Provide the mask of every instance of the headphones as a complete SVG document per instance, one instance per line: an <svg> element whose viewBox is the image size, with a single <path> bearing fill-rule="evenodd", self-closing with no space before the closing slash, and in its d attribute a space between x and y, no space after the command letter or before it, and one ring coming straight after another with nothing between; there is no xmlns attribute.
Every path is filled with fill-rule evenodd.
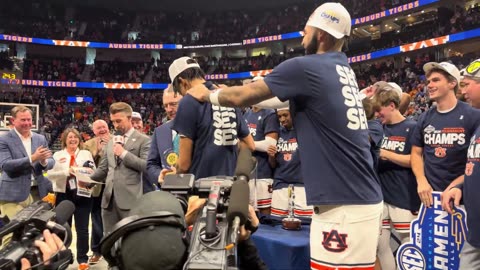
<svg viewBox="0 0 480 270"><path fill-rule="evenodd" d="M101 253L109 264L109 265L118 269L124 269L121 252L122 237L127 235L131 232L137 231L137 230L151 226L167 226L179 228L184 233L186 229L186 226L184 218L177 214L167 211L156 211L145 215L136 215L125 218L120 221L115 225L110 233L103 238L100 243L101 247ZM182 240L188 250L189 243L188 240L185 236Z"/></svg>

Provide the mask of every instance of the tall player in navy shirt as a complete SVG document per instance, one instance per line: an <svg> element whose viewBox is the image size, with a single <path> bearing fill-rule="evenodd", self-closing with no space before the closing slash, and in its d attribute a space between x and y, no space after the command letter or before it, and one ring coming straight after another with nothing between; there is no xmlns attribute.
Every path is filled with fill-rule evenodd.
<svg viewBox="0 0 480 270"><path fill-rule="evenodd" d="M459 270L480 269L480 198L477 194L480 189L480 128L479 126L470 140L467 157L468 158L465 170L464 185L459 185L445 193L443 197L442 204L443 208L451 213L453 212L450 203L451 199L458 208L462 195L467 215L467 226L468 224L467 240L464 244L460 256L460 265ZM480 104L480 58L473 62L465 69L464 78L466 97L474 106Z"/></svg>
<svg viewBox="0 0 480 270"><path fill-rule="evenodd" d="M420 206L420 200L417 193L417 186L415 178L410 166L411 138L416 126L416 121L406 119L399 110L401 101L399 93L394 90L390 85L386 84L375 92L373 102L377 112L378 119L382 122L383 126L384 136L381 144L378 174L381 183L384 200L383 225L377 252L382 269L396 269L395 260L390 245L390 240L391 230L395 229L401 241L406 243L409 239L410 224L413 219L415 219Z"/></svg>
<svg viewBox="0 0 480 270"><path fill-rule="evenodd" d="M289 186L292 186L293 200L293 213L295 217L310 218L313 213L313 207L307 206L305 189L300 168L300 160L298 152L298 145L296 132L293 126L291 115L288 107L279 109L277 111L278 118L281 124L279 139L276 145L268 147L269 163L274 169L274 177L272 199L272 216L287 217L289 209L290 197Z"/></svg>
<svg viewBox="0 0 480 270"><path fill-rule="evenodd" d="M262 109L252 105L252 108L247 110L244 115L251 134L253 136L255 143L255 150L252 155L257 159L257 167L256 178L249 181L250 191L250 200L255 199L257 207L262 214L270 214L270 210L272 197L272 186L273 182L272 175L272 170L268 162L268 156L267 151L269 146L275 146L277 142L279 130L279 122L275 111L271 109ZM259 76L252 79L252 82L264 79Z"/></svg>
<svg viewBox="0 0 480 270"><path fill-rule="evenodd" d="M428 92L431 100L435 101L437 105L420 116L415 132L412 138L411 167L416 177L418 193L422 203L428 208L433 204L432 190L443 192L463 182L468 144L468 140L480 123L480 111L471 107L466 103L457 100L455 94L458 89L458 84L460 80L460 72L454 65L447 62L438 63L430 62L423 66L426 75Z"/></svg>
<svg viewBox="0 0 480 270"><path fill-rule="evenodd" d="M191 173L195 175L195 179L219 175L233 176L238 154L238 146L240 141L244 142L249 149L254 150L254 143L240 109L228 108L206 103L199 102L191 96L184 96L180 102L172 128L180 135L179 154L177 165L177 173ZM181 57L173 62L168 69L174 91L185 95L188 89L197 85L203 85L213 90L215 86L210 82L205 81L203 72L197 62L189 57Z"/></svg>
<svg viewBox="0 0 480 270"><path fill-rule="evenodd" d="M211 94L205 86L194 87L188 93L199 100L227 106L245 107L276 96L283 101L289 100L290 108L297 133L302 176L305 184L308 204L314 206L310 237L311 263L312 269L329 269L344 268L373 269L375 261L383 204L380 184L373 167L368 134L368 127L354 72L349 65L347 58L341 51L346 36L350 35L351 25L351 18L347 10L339 3L324 3L313 12L306 24L302 43L307 52L306 56L289 59L277 66L264 80L241 86L226 88Z"/></svg>

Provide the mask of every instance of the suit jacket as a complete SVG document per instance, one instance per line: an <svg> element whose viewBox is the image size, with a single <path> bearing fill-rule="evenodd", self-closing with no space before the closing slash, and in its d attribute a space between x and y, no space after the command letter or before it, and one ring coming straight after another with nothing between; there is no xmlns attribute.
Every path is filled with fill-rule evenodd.
<svg viewBox="0 0 480 270"><path fill-rule="evenodd" d="M169 166L166 159L169 154L173 153L172 132L173 121L170 121L156 128L153 135L150 149L147 161L147 168L150 178L157 180L163 168L168 168Z"/></svg>
<svg viewBox="0 0 480 270"><path fill-rule="evenodd" d="M129 210L143 193L143 184L142 177L146 170L146 161L151 141L149 137L136 131L134 131L123 147L128 152L122 161L117 165L115 157L113 153L113 140L110 140L105 149L105 155L103 156L97 169L91 177L92 180L105 182L105 188L101 205L102 208L108 208L113 197L118 207L123 210Z"/></svg>
<svg viewBox="0 0 480 270"><path fill-rule="evenodd" d="M0 136L0 169L1 173L0 180L0 201L19 202L25 201L28 197L30 193L32 174L38 183L40 196L44 196L51 185L49 181L43 176L43 171L53 168L55 162L52 156L48 159L46 167L42 166L39 161L31 163L22 141L13 128L11 131ZM44 136L36 133L32 132L31 143L31 149L32 155L40 145L48 149L48 144Z"/></svg>
<svg viewBox="0 0 480 270"><path fill-rule="evenodd" d="M95 164L98 167L102 157L104 156L105 152L105 148L102 149L102 151L98 151L96 138L92 138L83 144L83 148L91 153ZM92 196L93 197L98 197L101 193L101 191L104 185L100 185L98 184L93 187ZM112 139L113 135L110 135L110 139Z"/></svg>
<svg viewBox="0 0 480 270"><path fill-rule="evenodd" d="M48 176L49 180L53 183L53 191L58 192L65 193L67 180L70 175L69 169L70 167L70 163L71 155L66 151L68 150L64 149L55 153L54 153L53 157L55 161L55 165L52 169L48 171ZM75 157L76 167L82 167L85 162L88 161L94 162L92 156L90 152L86 150L76 150Z"/></svg>

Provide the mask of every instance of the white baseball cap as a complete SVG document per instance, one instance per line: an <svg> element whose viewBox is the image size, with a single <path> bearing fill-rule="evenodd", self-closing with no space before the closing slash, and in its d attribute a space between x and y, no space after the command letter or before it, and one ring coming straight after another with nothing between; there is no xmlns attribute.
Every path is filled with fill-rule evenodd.
<svg viewBox="0 0 480 270"><path fill-rule="evenodd" d="M345 36L349 36L351 31L351 18L349 13L344 6L339 3L328 2L323 4L316 9L312 14L305 25L318 28L328 33L337 39L341 39Z"/></svg>
<svg viewBox="0 0 480 270"><path fill-rule="evenodd" d="M189 57L185 56L177 59L173 61L169 68L169 75L172 82L173 82L176 77L181 73L186 70L186 69L195 67L200 68L199 64L193 59Z"/></svg>
<svg viewBox="0 0 480 270"><path fill-rule="evenodd" d="M132 120L134 118L142 120L142 117L140 113L138 112L132 112L132 116L131 114Z"/></svg>
<svg viewBox="0 0 480 270"><path fill-rule="evenodd" d="M379 81L375 83L374 86L376 86L378 90L395 91L398 95L400 99L402 96L403 91L401 87L397 84L395 82L391 82ZM370 97L373 98L373 97L374 96Z"/></svg>
<svg viewBox="0 0 480 270"><path fill-rule="evenodd" d="M456 82L460 84L461 78L460 72L456 66L448 62L443 62L439 63L435 62L428 62L430 63L426 63L423 67L424 72L427 73L431 70L434 69L438 69L442 70L446 72L452 76L458 81Z"/></svg>
<svg viewBox="0 0 480 270"><path fill-rule="evenodd" d="M388 85L392 87L392 90L396 92L399 96L401 99L403 91L402 89L397 83L393 82L388 82Z"/></svg>

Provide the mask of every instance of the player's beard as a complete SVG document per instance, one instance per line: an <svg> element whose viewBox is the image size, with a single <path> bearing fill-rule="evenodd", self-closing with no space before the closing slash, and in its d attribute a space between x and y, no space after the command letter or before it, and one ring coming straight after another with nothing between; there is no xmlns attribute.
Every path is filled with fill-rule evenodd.
<svg viewBox="0 0 480 270"><path fill-rule="evenodd" d="M318 41L314 36L308 44L305 49L305 54L308 55L312 54L316 54L318 49Z"/></svg>

